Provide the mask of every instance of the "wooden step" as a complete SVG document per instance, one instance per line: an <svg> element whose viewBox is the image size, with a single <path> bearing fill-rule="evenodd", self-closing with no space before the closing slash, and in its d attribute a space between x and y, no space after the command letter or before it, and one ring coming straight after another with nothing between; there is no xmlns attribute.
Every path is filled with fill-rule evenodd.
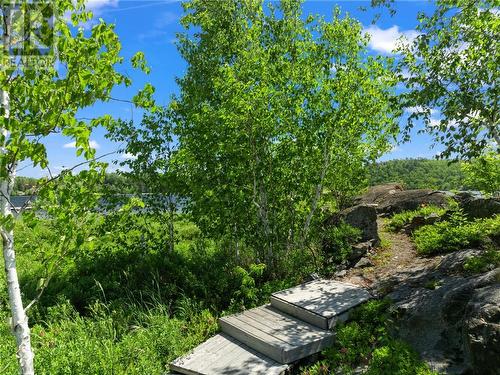
<svg viewBox="0 0 500 375"><path fill-rule="evenodd" d="M280 363L287 364L321 351L333 343L333 333L316 327L301 320L295 318L278 310L270 305L265 305L234 315L221 318L219 322L222 331L255 350Z"/></svg>
<svg viewBox="0 0 500 375"><path fill-rule="evenodd" d="M170 364L170 368L173 372L192 375L278 375L282 374L287 370L288 366L279 363L259 353L233 338L225 334L218 334L200 345L188 354L175 360Z"/></svg>
<svg viewBox="0 0 500 375"><path fill-rule="evenodd" d="M365 289L355 285L332 280L318 279L295 287L274 293L271 297L271 305L275 308L304 321L323 329L330 329L334 327L337 322L346 320L350 309L370 299L371 297L370 293Z"/></svg>

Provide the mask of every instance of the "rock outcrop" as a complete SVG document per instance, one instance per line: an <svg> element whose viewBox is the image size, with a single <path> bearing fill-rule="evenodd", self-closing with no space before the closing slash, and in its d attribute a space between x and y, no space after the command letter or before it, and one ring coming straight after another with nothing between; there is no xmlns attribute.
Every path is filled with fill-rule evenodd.
<svg viewBox="0 0 500 375"><path fill-rule="evenodd" d="M388 184L376 186L369 188L367 192L355 200L356 204L371 205L375 206L377 214L389 215L410 210L415 210L424 205L435 205L440 207L444 207L448 206L449 200L452 195L445 192L427 189L403 190L401 186L397 184Z"/></svg>
<svg viewBox="0 0 500 375"><path fill-rule="evenodd" d="M324 224L325 227L338 226L342 221L352 226L361 230L362 232L360 241L365 242L370 240L375 247L379 243L380 239L378 235L377 218L377 213L374 207L369 205L357 205L343 210L327 219Z"/></svg>
<svg viewBox="0 0 500 375"><path fill-rule="evenodd" d="M424 205L434 205L440 207L447 207L450 197L443 192L427 189L419 189L415 190L397 191L378 205L376 209L378 213L388 215L399 213L404 211L415 210Z"/></svg>
<svg viewBox="0 0 500 375"><path fill-rule="evenodd" d="M460 206L469 219L484 218L490 217L500 214L500 198L470 198L472 199L467 199L460 202Z"/></svg>
<svg viewBox="0 0 500 375"><path fill-rule="evenodd" d="M389 183L391 184L378 185L370 187L368 189L364 194L360 196L355 199L355 205L377 205L387 200L391 196L396 193L404 190L401 184L393 183Z"/></svg>
<svg viewBox="0 0 500 375"><path fill-rule="evenodd" d="M385 281L385 286L391 285L388 296L395 302L397 316L394 327L394 334L410 344L434 370L448 374L498 375L500 367L500 267L483 275L465 277L455 272L462 267L464 259L476 253L476 250L465 250L445 255L436 269L418 268L408 269Z"/></svg>

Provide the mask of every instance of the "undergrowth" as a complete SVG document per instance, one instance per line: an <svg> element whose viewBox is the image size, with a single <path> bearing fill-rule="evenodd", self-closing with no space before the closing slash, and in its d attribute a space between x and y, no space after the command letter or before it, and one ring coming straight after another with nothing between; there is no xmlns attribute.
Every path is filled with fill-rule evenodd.
<svg viewBox="0 0 500 375"><path fill-rule="evenodd" d="M472 274L481 273L485 272L489 270L500 266L500 250L492 246L480 254L472 257L467 260L464 264L464 270Z"/></svg>
<svg viewBox="0 0 500 375"><path fill-rule="evenodd" d="M344 374L352 374L357 366L367 366L365 374L374 375L432 375L437 374L429 369L427 365L420 360L417 355L407 344L391 337L389 333L390 321L390 302L386 300L372 300L357 308L352 312L349 322L339 325L335 328L336 334L336 340L334 346L322 352L323 359L312 365L302 370L301 375L317 375L336 374L340 371Z"/></svg>
<svg viewBox="0 0 500 375"><path fill-rule="evenodd" d="M416 210L410 211L406 211L396 214L390 218L387 225L387 229L392 232L397 232L404 228L408 224L416 217L421 216L425 217L434 214L440 216L444 215L446 213L446 209L431 205L427 206L424 206Z"/></svg>
<svg viewBox="0 0 500 375"><path fill-rule="evenodd" d="M91 246L86 241L72 257L61 258L58 267L40 300L28 313L32 330L32 340L37 374L164 374L171 360L185 353L217 332L217 317L227 312L234 312L265 303L272 292L300 283L304 274L310 272L308 255L291 252L279 265L284 271L282 277L273 277L264 265L251 263L254 258L248 249L241 249L240 261L220 244L202 237L197 227L181 216L175 226L177 241L174 252L170 252L160 220L152 215L131 215L114 220L112 214L98 220L91 232L95 239ZM39 227L29 228L21 222L16 227L16 245L19 274L25 304L35 296L44 273L51 237L57 235L45 221ZM6 322L10 314L4 273L0 274L0 374L14 374L18 372L15 341Z"/></svg>
<svg viewBox="0 0 500 375"><path fill-rule="evenodd" d="M500 235L500 216L484 219L479 219L469 222L465 217L461 211L454 211L447 220L430 225L423 226L414 232L413 237L416 247L418 253L427 255L437 253L444 253L467 248L481 246L485 246L490 243L495 242Z"/></svg>
<svg viewBox="0 0 500 375"><path fill-rule="evenodd" d="M202 342L215 333L217 329L217 320L209 310L191 311L188 318L172 317L161 304L149 309L138 308L137 306L125 305L118 309L112 309L107 305L98 302L89 307L89 312L87 316L80 315L68 301L62 301L57 305L49 308L44 321L32 325L32 343L35 354L35 370L37 374L161 374L165 372L167 364L175 358ZM0 374L15 374L19 371L15 353L15 343L7 325L1 324L0 329Z"/></svg>

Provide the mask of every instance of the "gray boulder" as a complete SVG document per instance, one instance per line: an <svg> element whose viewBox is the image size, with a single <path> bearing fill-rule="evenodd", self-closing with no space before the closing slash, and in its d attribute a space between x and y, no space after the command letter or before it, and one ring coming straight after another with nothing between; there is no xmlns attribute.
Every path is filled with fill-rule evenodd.
<svg viewBox="0 0 500 375"><path fill-rule="evenodd" d="M409 210L415 210L424 205L435 205L441 207L447 207L451 195L445 192L428 189L405 190L398 184L389 184L385 185L380 185L369 188L367 192L354 200L357 205L374 205L378 214L390 215Z"/></svg>
<svg viewBox="0 0 500 375"><path fill-rule="evenodd" d="M415 267L395 275L391 280L387 280L393 287L388 295L395 303L397 318L394 325L394 334L411 345L430 366L433 370L447 374L499 375L500 364L500 267L485 274L466 277L457 273L466 258L477 252L472 250L465 250L445 255L438 267Z"/></svg>
<svg viewBox="0 0 500 375"><path fill-rule="evenodd" d="M464 331L464 339L467 358L470 358L471 366L475 374L491 375L500 373L500 289L498 285L490 285L474 290L465 310Z"/></svg>
<svg viewBox="0 0 500 375"><path fill-rule="evenodd" d="M469 219L484 218L491 217L500 214L500 198L472 198L463 200L460 205L464 212L468 217Z"/></svg>
<svg viewBox="0 0 500 375"><path fill-rule="evenodd" d="M366 255L368 251L372 250L372 241L366 241L353 245L352 247L352 251L350 255L348 256L348 260L352 262L357 260Z"/></svg>
<svg viewBox="0 0 500 375"><path fill-rule="evenodd" d="M368 241L372 241L373 246L375 246L379 243L380 239L378 235L377 217L377 213L375 208L369 205L357 205L343 210L327 219L324 224L325 229L332 226L338 226L342 221L352 226L361 230L362 232L360 241L364 242Z"/></svg>
<svg viewBox="0 0 500 375"><path fill-rule="evenodd" d="M374 264L369 258L363 257L354 265L354 268L361 268L370 267L374 265Z"/></svg>
<svg viewBox="0 0 500 375"><path fill-rule="evenodd" d="M401 184L395 183L388 183L390 184L378 185L369 187L365 193L355 199L355 205L377 205L385 201L391 196L397 192L404 190Z"/></svg>
<svg viewBox="0 0 500 375"><path fill-rule="evenodd" d="M447 207L450 198L446 193L434 190L426 189L418 189L414 190L398 191L379 203L377 207L377 212L381 214L390 215L404 211L415 210L425 205L434 205L440 207Z"/></svg>

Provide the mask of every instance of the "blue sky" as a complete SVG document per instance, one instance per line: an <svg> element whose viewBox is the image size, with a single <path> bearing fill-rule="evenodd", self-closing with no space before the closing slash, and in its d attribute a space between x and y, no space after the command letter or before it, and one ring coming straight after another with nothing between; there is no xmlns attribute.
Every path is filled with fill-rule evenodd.
<svg viewBox="0 0 500 375"><path fill-rule="evenodd" d="M175 46L175 34L184 30L179 22L182 12L181 2L173 0L88 0L88 7L92 9L96 18L100 17L109 23L114 23L123 47L122 55L127 60L138 51L143 51L152 70L148 76L135 71L128 66L119 67L119 70L129 75L135 83L130 88L118 87L112 93L113 98L129 100L146 82L151 82L156 87L156 99L161 104L167 104L171 95L179 92L174 79L184 74L186 67ZM306 0L303 6L305 14L316 13L325 15L327 19L331 18L332 10L337 4L344 11L360 21L371 36L370 48L373 53L389 55L394 47L398 38L402 35L410 39L416 35L415 29L417 13L421 11L429 13L433 10L432 3L428 1L395 1L396 15L392 17L385 10L375 26L371 24L374 14L381 11L370 9L368 1L323 1ZM63 168L72 166L81 161L76 155L74 146L70 140L55 134L46 140L46 144L52 173L56 173ZM433 157L438 149L430 149L431 141L428 135L415 135L410 143L397 146L388 154L382 157L382 160L411 157ZM83 109L80 113L80 117L90 117L106 113L126 119L140 120L140 113L132 108L130 104L114 101L106 103L100 103L90 108ZM97 156L117 151L121 146L104 138L105 129L97 129L92 135L92 144L96 149ZM38 177L44 176L48 172L33 167L28 163L23 163L18 170L18 175ZM123 160L127 155L114 154L102 160L110 162L114 159ZM116 167L110 164L109 170L113 171ZM359 7L366 7L368 11L362 11Z"/></svg>

